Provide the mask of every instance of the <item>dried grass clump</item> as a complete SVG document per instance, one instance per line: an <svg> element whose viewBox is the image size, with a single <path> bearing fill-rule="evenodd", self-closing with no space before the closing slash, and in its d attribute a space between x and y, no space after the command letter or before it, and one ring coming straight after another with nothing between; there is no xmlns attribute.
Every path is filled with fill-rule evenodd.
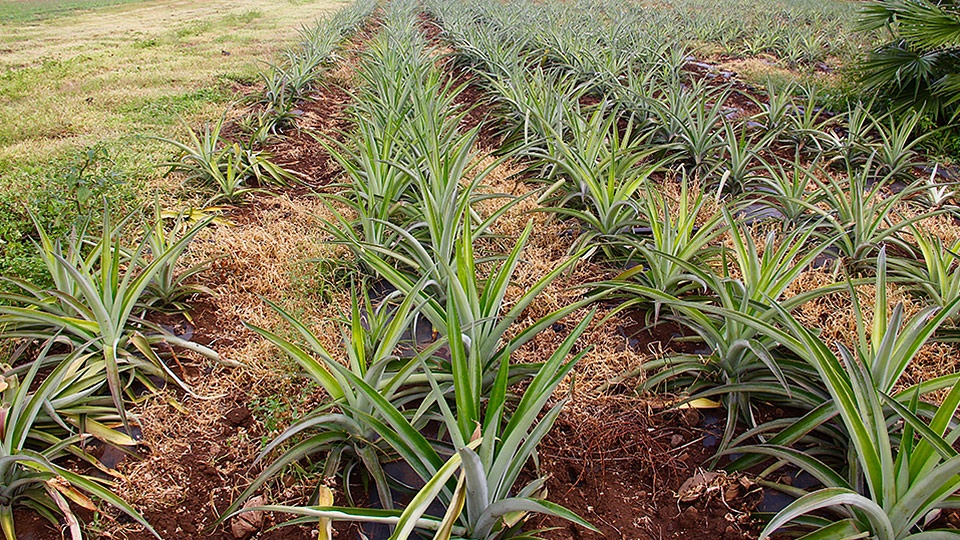
<svg viewBox="0 0 960 540"><path fill-rule="evenodd" d="M149 441L145 459L124 461L120 470L127 476L120 488L122 496L140 508L176 508L183 500L183 488L190 485L189 475L199 459L214 468L222 485L211 492L211 497L231 501L258 471L249 467L261 447L259 435L241 427L225 441L222 435L224 417L236 407L245 407L255 399L273 396L302 396L309 402L300 404L306 409L322 400L322 391L305 389L297 366L243 326L245 321L293 338L293 332L260 297L270 298L306 322L334 355L342 353L338 317L349 310L349 291L341 290L327 295L330 301L322 302L303 277L312 270L307 260L315 258L345 258L342 248L325 243L320 220L329 210L316 199L285 196L259 198L236 219L235 227L213 227L198 239L190 255L197 259L220 257L201 278L216 296L200 299L195 315L197 334L211 337L211 346L224 357L242 362L239 369L196 367L200 374L186 378L201 398L182 398L183 410L171 406L163 395L148 400L137 410L145 441ZM217 516L212 506L207 516L209 525Z"/></svg>
<svg viewBox="0 0 960 540"><path fill-rule="evenodd" d="M329 294L331 302L321 302L311 289L320 286L313 261L318 259L349 260L346 250L340 246L325 243L328 239L322 228L323 219L329 218L329 209L316 198L292 198L286 195L257 200L256 208L236 218L237 226L217 228L199 242L200 248L194 254L198 257L219 257L211 270L205 274L210 281L206 283L217 295L209 301L215 305L219 321L231 321L236 327L243 321L273 329L281 321L260 297L270 299L308 322L336 318L350 302L347 290ZM321 336L332 334L324 325L316 329ZM331 340L329 345L334 346L338 341Z"/></svg>
<svg viewBox="0 0 960 540"><path fill-rule="evenodd" d="M843 288L836 292L819 297L804 304L793 313L799 321L809 328L817 330L822 340L829 345L840 343L853 350L856 344L856 317L849 289ZM830 271L823 269L804 272L788 290L787 297L837 283L837 277ZM897 304L903 303L905 317L909 317L918 312L922 307L904 288L892 283L887 283L888 316ZM855 286L865 324L869 325L873 318L876 288L872 283Z"/></svg>
<svg viewBox="0 0 960 540"><path fill-rule="evenodd" d="M212 373L204 373L190 382L196 385L195 390L201 399L182 399L183 412L174 408L161 396L145 403L138 412L144 442L148 441L148 455L141 460L124 460L120 467L127 480L121 487L121 494L125 499L143 507L167 507L176 505L184 499L183 486L188 485L189 467L199 458L212 464L217 460L231 465L216 471L226 486L242 480L247 471L235 469L233 463L250 463L258 451L257 444L224 444L219 435L225 414L234 406L233 396L246 394L247 389L233 372L218 370ZM237 436L242 440L246 433L245 428L241 428Z"/></svg>
<svg viewBox="0 0 960 540"><path fill-rule="evenodd" d="M960 225L952 214L937 214L919 220L915 225L916 229L927 234L932 234L940 239L948 246L960 239ZM900 203L895 214L899 221L911 219L928 212L926 210L919 208L914 204ZM907 241L912 241L911 229L907 228L901 233Z"/></svg>
<svg viewBox="0 0 960 540"><path fill-rule="evenodd" d="M951 343L939 343L930 341L919 350L915 359L908 367L906 372L896 388L902 389L921 382L939 377L956 373L958 369L958 359L960 359L956 345ZM938 403L945 396L947 392L942 392L937 399Z"/></svg>

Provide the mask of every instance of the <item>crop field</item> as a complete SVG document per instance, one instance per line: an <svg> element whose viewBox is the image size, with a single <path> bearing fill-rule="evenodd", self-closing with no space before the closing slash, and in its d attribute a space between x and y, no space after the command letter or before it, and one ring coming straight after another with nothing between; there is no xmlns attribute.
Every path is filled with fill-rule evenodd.
<svg viewBox="0 0 960 540"><path fill-rule="evenodd" d="M960 374L960 165L960 7L952 1L738 0L232 0L0 0L0 522L5 538L542 539L784 538L889 540L960 537Z"/></svg>

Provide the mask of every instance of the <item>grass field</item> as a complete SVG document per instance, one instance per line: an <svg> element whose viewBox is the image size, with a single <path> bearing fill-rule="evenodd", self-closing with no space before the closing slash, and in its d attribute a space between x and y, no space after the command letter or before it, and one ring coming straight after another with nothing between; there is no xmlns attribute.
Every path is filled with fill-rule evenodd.
<svg viewBox="0 0 960 540"><path fill-rule="evenodd" d="M81 11L59 9L65 5L80 6L80 2L4 2L0 7L0 53L0 209L0 269L28 275L37 263L25 254L30 249L23 237L33 229L24 211L24 203L45 222L68 228L76 215L75 179L69 174L81 168L90 149L96 147L96 165L88 169L97 196L108 195L121 201L134 192L145 195L162 171L154 166L170 155L170 148L148 137L183 135L183 122L193 126L218 117L256 78L264 62L275 61L278 51L296 38L299 27L344 4L333 0L294 2L287 0L215 0L207 2L180 0L154 0L111 5L97 1L86 3ZM27 23L17 14L29 7L45 18Z"/></svg>
<svg viewBox="0 0 960 540"><path fill-rule="evenodd" d="M1 0L0 5L0 21L24 23L57 17L80 11L97 10L101 8L139 2L143 0L25 0Z"/></svg>
<svg viewBox="0 0 960 540"><path fill-rule="evenodd" d="M294 3L286 1L220 1L198 3L187 1L147 1L88 10L26 25L13 22L0 22L0 96L0 171L10 171L14 157L19 164L43 161L64 152L98 142L140 133L167 134L176 126L178 114L189 122L216 114L221 105L233 97L236 82L253 83L259 62L274 60L274 54L294 37L300 22L308 22L341 4L325 1Z"/></svg>

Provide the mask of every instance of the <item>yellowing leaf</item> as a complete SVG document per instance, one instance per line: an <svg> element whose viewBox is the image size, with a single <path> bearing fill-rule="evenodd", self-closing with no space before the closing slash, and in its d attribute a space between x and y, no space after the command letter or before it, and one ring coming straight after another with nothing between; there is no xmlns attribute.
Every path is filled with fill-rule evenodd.
<svg viewBox="0 0 960 540"><path fill-rule="evenodd" d="M63 478L58 476L47 480L46 484L61 493L75 503L84 508L91 511L95 511L98 509L91 499L75 488Z"/></svg>
<svg viewBox="0 0 960 540"><path fill-rule="evenodd" d="M639 264L629 269L622 272L615 277L613 281L623 281L629 279L635 275L644 271L644 266Z"/></svg>
<svg viewBox="0 0 960 540"><path fill-rule="evenodd" d="M321 485L318 489L318 497L317 506L332 506L334 502L333 492L328 486ZM332 540L332 521L328 518L319 518L318 531L319 533L318 540Z"/></svg>
<svg viewBox="0 0 960 540"><path fill-rule="evenodd" d="M105 425L90 419L86 419L85 426L87 432L98 439L119 446L136 446L137 442L127 434L115 430Z"/></svg>
<svg viewBox="0 0 960 540"><path fill-rule="evenodd" d="M454 524L462 512L466 501L465 474L461 472L451 503L434 537L434 540L450 540ZM475 435L479 434L479 427Z"/></svg>
<svg viewBox="0 0 960 540"><path fill-rule="evenodd" d="M697 398L681 404L676 407L679 409L701 409L720 408L722 403L705 398Z"/></svg>

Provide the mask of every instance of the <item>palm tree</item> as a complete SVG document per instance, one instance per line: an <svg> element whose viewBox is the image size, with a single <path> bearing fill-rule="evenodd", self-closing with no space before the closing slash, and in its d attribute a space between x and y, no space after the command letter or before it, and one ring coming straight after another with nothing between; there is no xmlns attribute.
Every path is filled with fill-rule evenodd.
<svg viewBox="0 0 960 540"><path fill-rule="evenodd" d="M868 90L885 92L900 107L914 107L929 113L937 120L947 120L960 114L960 34L960 2L956 0L942 0L938 2L927 0L877 0L866 4L861 13L861 27L865 30L888 30L890 41L872 51L861 65L863 81Z"/></svg>

